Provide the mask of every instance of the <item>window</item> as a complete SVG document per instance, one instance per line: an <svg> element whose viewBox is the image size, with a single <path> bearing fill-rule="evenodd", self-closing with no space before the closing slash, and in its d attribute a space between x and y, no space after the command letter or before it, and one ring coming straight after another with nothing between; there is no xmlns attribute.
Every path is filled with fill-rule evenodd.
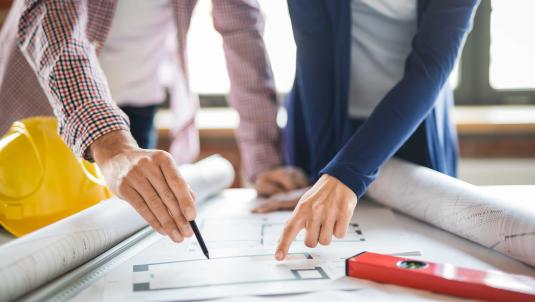
<svg viewBox="0 0 535 302"><path fill-rule="evenodd" d="M532 17L535 10L535 1L531 0L525 0L512 2L511 1L491 1L492 7L490 27L490 63L489 80L492 88L498 90L526 90L535 88L535 41L533 29L535 29L535 18Z"/></svg>
<svg viewBox="0 0 535 302"><path fill-rule="evenodd" d="M227 74L221 37L212 26L211 7L211 1L204 0L198 2L192 21L188 41L188 55L191 83L193 91L201 95L201 104L219 104L222 97L229 89L229 80ZM295 67L295 48L286 1L259 0L265 20L264 38L274 74L276 87L279 93L283 94L289 91L293 82Z"/></svg>
<svg viewBox="0 0 535 302"><path fill-rule="evenodd" d="M535 41L532 31L535 26L535 20L532 16L535 5L535 1L529 0L517 0L512 2L503 0L494 0L490 1L482 1L476 14L473 31L468 38L461 59L459 87L456 91L456 103L467 104L535 104Z"/></svg>
<svg viewBox="0 0 535 302"><path fill-rule="evenodd" d="M457 104L518 104L535 103L535 39L532 32L535 27L535 19L531 16L535 10L535 0L517 0L513 2L504 0L481 1L475 18L473 31L468 38L461 57L450 78L450 84L455 90ZM191 84L194 91L201 95L201 105L225 105L224 96L228 90L229 86L221 38L212 26L211 9L211 1L203 0L198 2L192 22L189 38L188 53L190 68ZM268 53L270 57L277 89L280 94L286 94L292 86L295 69L295 49L286 1L258 0L266 21L264 37Z"/></svg>

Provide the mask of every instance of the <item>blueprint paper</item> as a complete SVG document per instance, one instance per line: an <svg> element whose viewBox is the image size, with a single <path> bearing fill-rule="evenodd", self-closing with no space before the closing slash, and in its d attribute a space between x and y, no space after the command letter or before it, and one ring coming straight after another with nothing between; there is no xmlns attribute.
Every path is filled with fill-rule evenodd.
<svg viewBox="0 0 535 302"><path fill-rule="evenodd" d="M313 249L307 248L304 244L304 229L297 235L291 246L291 250L299 251L305 250L312 254L324 252L323 256L328 256L344 258L366 250L382 253L389 253L412 252L418 249L410 243L412 237L399 225L391 210L386 208L362 208L357 206L357 210L348 227L345 238L338 239L333 237L330 246L323 246L319 244ZM273 254L280 238L285 224L291 217L291 212L278 212L266 214L219 216L213 211L207 211L200 222L200 226L205 242L210 250L225 249L240 249L249 248L262 249L267 253ZM189 250L201 254L200 248L196 242L192 242Z"/></svg>
<svg viewBox="0 0 535 302"><path fill-rule="evenodd" d="M180 165L179 170L182 176L187 182L194 193L197 202L201 202L214 195L231 186L234 180L235 176L234 170L232 165L229 161L218 155L213 155L193 164Z"/></svg>
<svg viewBox="0 0 535 302"><path fill-rule="evenodd" d="M397 159L393 159L384 165L378 178L369 189L367 196L376 201L405 213L418 219L502 253L530 265L535 267L535 199L529 202L512 198L507 199L496 197L475 186L424 167Z"/></svg>
<svg viewBox="0 0 535 302"><path fill-rule="evenodd" d="M265 254L261 251L248 249L237 252L228 252L221 250L210 252L214 256L209 260L197 257L193 258L185 257L180 260L161 262L128 262L106 277L107 282L104 288L103 301L147 300L154 301L184 301L246 295L266 295L308 292L312 290L359 288L359 282L344 276L344 259L327 260L316 258L305 252L296 252L289 255L289 259L283 262L275 261L272 254Z"/></svg>
<svg viewBox="0 0 535 302"><path fill-rule="evenodd" d="M397 221L390 209L382 208L361 208L352 220L346 238L334 240L329 247L305 248L301 233L292 245L288 261L276 262L273 255L283 224L291 217L291 211L266 214L251 214L245 211L246 207L241 208L239 198L230 198L233 194L224 194L225 200L218 204L217 198L200 209L199 226L211 255L210 261L205 259L195 239L190 238L183 244L177 245L157 234L150 236L129 252L132 256L77 296L73 301L89 301L90 293L101 292L99 301L138 300L162 301L169 300L175 301L253 295L266 295L300 293L322 290L362 288L360 281L345 277L344 259L363 251L371 251L389 253L410 252L413 256L415 247L410 236ZM237 206L231 214L221 215L219 205L228 207L235 200Z"/></svg>
<svg viewBox="0 0 535 302"><path fill-rule="evenodd" d="M10 301L99 255L147 225L146 223L127 202L114 197L32 233L10 242L0 248L0 301ZM198 201L214 194L229 186L233 182L234 172L229 162L218 156L213 156L193 165L178 168L195 193Z"/></svg>
<svg viewBox="0 0 535 302"><path fill-rule="evenodd" d="M145 223L126 202L118 199L112 198L39 230L8 243L0 249L0 293L0 301L10 301L92 258L97 256L113 246L121 240L143 227ZM129 217L126 219L121 219L119 224L117 217Z"/></svg>

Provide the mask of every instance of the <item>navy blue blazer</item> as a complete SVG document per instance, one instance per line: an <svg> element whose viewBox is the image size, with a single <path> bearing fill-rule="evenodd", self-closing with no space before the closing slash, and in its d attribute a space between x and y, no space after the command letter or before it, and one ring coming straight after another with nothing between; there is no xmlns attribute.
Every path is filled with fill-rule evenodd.
<svg viewBox="0 0 535 302"><path fill-rule="evenodd" d="M455 176L458 156L457 137L449 116L453 102L452 92L446 83L466 37L472 26L474 12L479 0L419 0L418 5L418 28L412 43L412 50L407 58L403 77L384 97L366 121L355 128L348 115L351 21L350 0L289 0L288 4L297 51L296 74L294 84L285 104L288 114L288 123L284 130L285 155L288 163L303 168L314 182L323 172L334 176L354 191L360 199L377 175L381 165L395 154L405 159L450 175Z"/></svg>

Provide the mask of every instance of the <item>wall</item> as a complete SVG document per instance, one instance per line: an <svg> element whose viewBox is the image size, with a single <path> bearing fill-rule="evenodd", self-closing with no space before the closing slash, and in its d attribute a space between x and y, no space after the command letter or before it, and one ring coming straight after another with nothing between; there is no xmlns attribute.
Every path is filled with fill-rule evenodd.
<svg viewBox="0 0 535 302"><path fill-rule="evenodd" d="M12 0L0 0L0 29L2 25L4 20L6 17L12 2Z"/></svg>

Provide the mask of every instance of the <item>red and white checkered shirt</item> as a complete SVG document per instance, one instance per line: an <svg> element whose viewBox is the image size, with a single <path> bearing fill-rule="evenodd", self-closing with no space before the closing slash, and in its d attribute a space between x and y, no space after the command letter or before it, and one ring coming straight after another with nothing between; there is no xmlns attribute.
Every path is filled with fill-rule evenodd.
<svg viewBox="0 0 535 302"><path fill-rule="evenodd" d="M98 54L107 37L116 7L116 0L74 0L56 1L34 0L16 0L0 33L0 135L6 131L13 121L31 116L55 114L59 121L59 133L77 156L90 158L89 147L97 138L109 132L122 129L129 129L128 119L120 109L113 103L105 77L99 65ZM277 106L272 73L262 37L264 23L256 0L214 0L212 10L215 29L222 35L225 54L231 86L228 98L231 105L240 114L240 125L236 132L246 174L250 179L259 172L280 164L280 134L276 122ZM199 148L198 132L194 125L194 117L199 103L189 89L185 51L186 47L186 37L196 0L173 0L179 49L177 55L180 73L171 90L171 107L175 116L171 152L178 163L189 162L197 156Z"/></svg>

